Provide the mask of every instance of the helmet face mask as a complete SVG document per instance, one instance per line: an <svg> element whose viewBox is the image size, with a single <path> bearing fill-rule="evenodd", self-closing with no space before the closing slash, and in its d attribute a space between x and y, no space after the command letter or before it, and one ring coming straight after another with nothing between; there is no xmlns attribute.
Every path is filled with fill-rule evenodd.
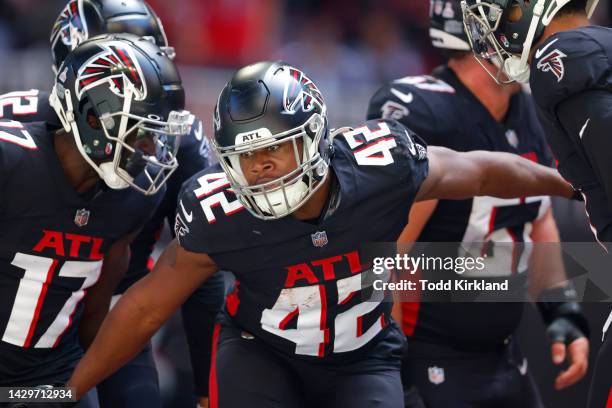
<svg viewBox="0 0 612 408"><path fill-rule="evenodd" d="M496 82L500 83L521 82L526 84L529 80L529 56L532 48L540 39L545 29L561 9L572 0L462 0L461 4L465 31L468 37L472 49L476 58ZM586 7L587 18L591 16L599 0L587 0ZM490 65L483 62L488 61L498 68L496 72L492 71Z"/></svg>
<svg viewBox="0 0 612 408"><path fill-rule="evenodd" d="M506 50L498 40L496 36L502 21L503 9L497 4L491 2L485 3L478 1L474 4L468 6L465 0L462 3L462 8L464 29L467 35L472 50L476 59L487 73L499 84L506 84L515 82L515 79L509 76L505 69L506 61L517 57ZM506 37L502 36L502 41Z"/></svg>
<svg viewBox="0 0 612 408"><path fill-rule="evenodd" d="M72 133L80 153L110 188L117 189L131 187L147 195L156 194L178 166L176 158L180 136L188 134L194 118L189 112L181 111L184 103L184 93L180 84L180 79L171 62L164 56L155 55L156 46L144 41L151 48L148 52L136 47L139 39L133 36L113 36L97 38L84 43L68 56L61 68L50 98L50 103L58 115L65 131ZM158 69L163 64L170 65L167 69ZM154 64L152 58L159 59Z"/></svg>
<svg viewBox="0 0 612 408"><path fill-rule="evenodd" d="M304 205L323 184L329 172L329 163L331 151L325 104L318 89L301 71L280 62L263 62L239 70L220 95L215 112L215 138L211 145L237 197L252 215L263 220L279 219L292 213ZM295 160L289 172L271 180L256 184L249 184L243 170L242 162L264 149L272 149L285 145ZM240 111L247 107L257 107L247 113Z"/></svg>
<svg viewBox="0 0 612 408"><path fill-rule="evenodd" d="M317 191L328 172L329 163L323 159L317 148L323 135L327 130L324 117L315 113L308 121L301 126L278 134L265 136L252 142L247 142L225 147L215 146L222 167L226 173L234 191L248 210L257 217L263 219L277 219L288 215L302 206ZM273 180L258 184L250 185L242 169L241 159L245 155L254 155L258 150L269 149L279 146L289 142L295 159L295 169L284 175ZM263 128L259 132L266 133Z"/></svg>

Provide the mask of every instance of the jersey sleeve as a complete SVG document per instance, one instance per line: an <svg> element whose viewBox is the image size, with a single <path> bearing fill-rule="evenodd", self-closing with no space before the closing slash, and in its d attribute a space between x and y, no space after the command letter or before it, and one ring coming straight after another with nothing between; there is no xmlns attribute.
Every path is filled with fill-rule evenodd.
<svg viewBox="0 0 612 408"><path fill-rule="evenodd" d="M49 103L50 92L34 89L26 91L15 91L0 95L0 119L15 120L23 123L32 122L46 122L48 129L59 129L61 124L55 112Z"/></svg>
<svg viewBox="0 0 612 408"><path fill-rule="evenodd" d="M447 108L448 98L455 92L452 87L439 79L428 77L410 77L389 83L377 91L370 100L368 109L367 118L372 119L379 118L396 120L416 134L430 145L446 145L448 136L453 126L453 111ZM408 84L404 82L413 82L416 84Z"/></svg>
<svg viewBox="0 0 612 408"><path fill-rule="evenodd" d="M235 220L236 215L231 215L245 209L230 189L229 181L219 165L215 165L194 175L184 183L178 197L174 227L174 232L180 245L188 251L211 255L228 250L228 243L236 241Z"/></svg>
<svg viewBox="0 0 612 408"><path fill-rule="evenodd" d="M427 151L427 144L414 133L396 120L392 119L369 120L365 124L344 132L340 141L335 141L336 148L342 150L335 155L333 170L337 173L344 172L343 179L354 178L355 191L347 192L352 195L358 200L370 195L397 193L404 197L408 189L409 195L415 195L428 172Z"/></svg>
<svg viewBox="0 0 612 408"><path fill-rule="evenodd" d="M539 107L545 110L550 110L569 97L587 90L608 87L610 62L604 49L594 36L590 35L591 31L583 30L571 30L553 35L536 50L531 66L530 83L534 100Z"/></svg>

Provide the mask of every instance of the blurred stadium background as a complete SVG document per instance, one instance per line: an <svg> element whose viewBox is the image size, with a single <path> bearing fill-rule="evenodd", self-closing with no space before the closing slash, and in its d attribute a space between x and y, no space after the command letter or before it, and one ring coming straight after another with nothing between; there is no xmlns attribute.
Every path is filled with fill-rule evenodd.
<svg viewBox="0 0 612 408"><path fill-rule="evenodd" d="M429 0L147 0L163 21L170 42L175 48L188 99L188 109L197 114L204 120L207 131L211 133L212 111L219 92L237 67L262 59L282 59L303 69L319 87L328 102L331 126L355 125L364 119L369 98L383 82L404 76L426 74L444 60L431 46L427 32ZM50 89L53 80L48 39L52 24L67 0L0 0L0 93L35 88ZM589 378L568 390L556 393L552 387L557 370L552 366L542 324L530 305L526 305L527 311L518 336L549 407L580 407L584 405ZM193 407L192 387L185 340L182 335L180 320L174 317L156 338L156 351L161 383L167 407ZM581 204L562 200L555 203L555 210L563 239L567 241L592 241ZM609 309L609 304L585 304L592 326L592 362L600 343L600 329ZM609 26L612 21L612 5L602 0L595 19L596 24Z"/></svg>

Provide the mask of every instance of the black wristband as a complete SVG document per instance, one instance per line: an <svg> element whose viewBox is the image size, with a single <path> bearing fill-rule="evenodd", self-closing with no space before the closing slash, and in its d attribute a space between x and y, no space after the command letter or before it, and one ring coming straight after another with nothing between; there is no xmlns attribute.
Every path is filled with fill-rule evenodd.
<svg viewBox="0 0 612 408"><path fill-rule="evenodd" d="M539 310L546 325L550 325L556 318L565 318L577 326L584 334L588 338L590 334L590 330L588 321L583 313L580 305L576 301L576 292L572 284L565 285L567 286L544 290L538 297L537 305Z"/></svg>

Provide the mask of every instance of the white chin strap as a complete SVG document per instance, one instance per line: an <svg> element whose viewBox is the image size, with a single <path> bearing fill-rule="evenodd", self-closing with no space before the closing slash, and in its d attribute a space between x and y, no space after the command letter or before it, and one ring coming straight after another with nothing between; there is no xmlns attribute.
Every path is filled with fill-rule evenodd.
<svg viewBox="0 0 612 408"><path fill-rule="evenodd" d="M107 162L99 165L100 172L98 172L100 176L108 186L112 189L119 190L124 189L129 187L129 184L116 173L115 171L113 162ZM119 172L121 169L118 169Z"/></svg>
<svg viewBox="0 0 612 408"><path fill-rule="evenodd" d="M517 56L513 56L504 60L504 68L503 70L509 78L521 83L528 83L530 78L530 67L526 64L522 62L521 58L515 57Z"/></svg>
<svg viewBox="0 0 612 408"><path fill-rule="evenodd" d="M308 186L301 180L272 192L253 195L253 198L260 209L264 212L270 214L286 214L292 210L308 192ZM285 194L287 199L285 201Z"/></svg>

